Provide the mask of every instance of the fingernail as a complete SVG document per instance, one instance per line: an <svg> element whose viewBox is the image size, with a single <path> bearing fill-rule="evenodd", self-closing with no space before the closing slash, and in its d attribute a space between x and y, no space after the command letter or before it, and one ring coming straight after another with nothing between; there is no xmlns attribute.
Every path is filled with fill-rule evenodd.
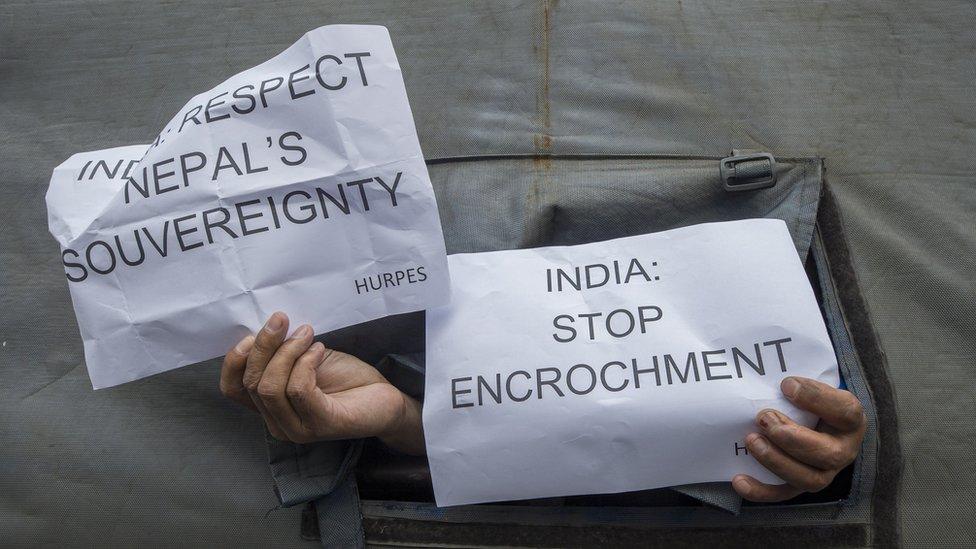
<svg viewBox="0 0 976 549"><path fill-rule="evenodd" d="M732 481L732 483L737 492L741 494L748 494L750 490L751 486L745 478L741 476L736 476Z"/></svg>
<svg viewBox="0 0 976 549"><path fill-rule="evenodd" d="M306 324L298 328L292 335L292 339L297 340L304 340L312 335L312 331L310 326Z"/></svg>
<svg viewBox="0 0 976 549"><path fill-rule="evenodd" d="M793 399L796 395L800 388L800 384L795 378L791 377L786 377L781 384L781 390L788 398Z"/></svg>
<svg viewBox="0 0 976 549"><path fill-rule="evenodd" d="M254 342L254 336L249 335L243 339L236 345L235 350L238 353L243 355L248 353L252 347Z"/></svg>
<svg viewBox="0 0 976 549"><path fill-rule="evenodd" d="M284 320L279 312L275 312L269 319L265 325L264 328L265 331L271 334L276 334L283 328L284 324Z"/></svg>
<svg viewBox="0 0 976 549"><path fill-rule="evenodd" d="M768 444L763 437L757 434L753 433L746 437L746 441L747 445L751 446L750 450L754 453L758 455L765 453L768 448Z"/></svg>
<svg viewBox="0 0 976 549"><path fill-rule="evenodd" d="M779 424L780 420L777 414L773 410L769 410L763 412L759 415L758 422L761 428L768 431L772 427Z"/></svg>

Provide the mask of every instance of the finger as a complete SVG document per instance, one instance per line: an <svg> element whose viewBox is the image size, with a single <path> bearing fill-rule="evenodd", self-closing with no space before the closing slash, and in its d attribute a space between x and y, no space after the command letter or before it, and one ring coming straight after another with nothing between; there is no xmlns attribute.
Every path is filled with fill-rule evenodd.
<svg viewBox="0 0 976 549"><path fill-rule="evenodd" d="M330 433L322 429L331 427L329 420L332 416L330 399L318 386L316 376L318 367L326 361L335 351L325 349L321 343L316 343L312 348L318 348L319 352L314 353L308 352L297 361L288 381L286 393L293 408L303 423L308 431L314 431L318 437L328 437Z"/></svg>
<svg viewBox="0 0 976 549"><path fill-rule="evenodd" d="M741 474L735 476L732 481L733 487L737 493L745 499L756 502L778 502L790 499L799 495L802 491L788 484L778 485L772 485L761 482L747 475Z"/></svg>
<svg viewBox="0 0 976 549"><path fill-rule="evenodd" d="M752 433L746 437L746 445L749 452L758 462L787 483L804 491L815 492L820 491L828 485L833 478L834 473L821 470L811 467L789 456L763 436L756 433Z"/></svg>
<svg viewBox="0 0 976 549"><path fill-rule="evenodd" d="M851 436L835 435L819 432L798 424L779 411L767 409L757 415L757 422L762 433L776 446L792 457L806 464L819 469L836 471L841 469L855 460L858 450L857 440Z"/></svg>
<svg viewBox="0 0 976 549"><path fill-rule="evenodd" d="M866 420L862 406L856 397L848 391L836 388L812 379L791 376L784 379L781 385L781 389L786 397L799 408L812 412L821 418L825 423L842 431L849 432L862 432L866 425Z"/></svg>
<svg viewBox="0 0 976 549"><path fill-rule="evenodd" d="M254 344L248 356L243 379L243 383L252 396L256 396L257 386L261 379L265 369L284 339L288 326L288 318L284 313L275 312L268 320L256 336Z"/></svg>
<svg viewBox="0 0 976 549"><path fill-rule="evenodd" d="M283 342L269 362L258 385L257 393L266 410L291 439L302 438L302 424L288 400L286 394L286 389L291 372L296 362L309 348L313 342L313 332L311 326L303 325L289 338Z"/></svg>
<svg viewBox="0 0 976 549"><path fill-rule="evenodd" d="M253 335L248 335L226 354L221 368L219 386L221 393L232 400L253 410L257 410L243 384L243 375L248 354L254 343Z"/></svg>
<svg viewBox="0 0 976 549"><path fill-rule="evenodd" d="M287 331L288 319L284 313L275 312L255 337L255 342L249 354L243 377L243 383L252 401L264 419L268 429L272 436L281 440L288 440L287 436L277 423L273 416L269 414L257 392L257 388L267 364L282 342Z"/></svg>

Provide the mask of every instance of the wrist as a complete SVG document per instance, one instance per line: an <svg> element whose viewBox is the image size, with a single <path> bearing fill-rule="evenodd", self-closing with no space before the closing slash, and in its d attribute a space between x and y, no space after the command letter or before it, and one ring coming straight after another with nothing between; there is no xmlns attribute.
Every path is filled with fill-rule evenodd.
<svg viewBox="0 0 976 549"><path fill-rule="evenodd" d="M402 403L397 414L392 419L389 426L377 437L386 445L398 451L413 455L424 455L426 451L422 423L422 406L418 401L403 393L398 391Z"/></svg>

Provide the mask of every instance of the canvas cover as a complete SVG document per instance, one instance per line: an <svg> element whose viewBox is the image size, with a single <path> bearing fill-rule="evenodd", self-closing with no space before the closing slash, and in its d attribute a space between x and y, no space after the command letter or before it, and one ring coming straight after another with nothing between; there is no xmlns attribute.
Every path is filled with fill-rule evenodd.
<svg viewBox="0 0 976 549"><path fill-rule="evenodd" d="M368 444L364 452L360 444L341 442L296 445L268 440L276 492L284 505L312 504L320 526L310 537L319 537L327 547L359 541L356 493L348 488L351 477L359 479L367 538L376 541L423 543L485 543L559 546L580 544L575 531L584 525L592 539L583 545L643 546L649 543L669 543L676 537L701 543L743 544L758 539L779 543L794 538L833 546L890 545L897 542L897 525L891 500L898 487L886 480L898 477L898 441L890 429L893 420L890 391L883 360L870 354L874 344L869 321L855 316L864 308L850 299L859 296L848 271L847 249L830 191L824 187L821 160L781 158L776 162L776 186L747 192L727 192L721 183L718 158L639 155L590 157L563 155L531 158L495 156L435 160L431 170L451 252L581 243L664 230L688 223L763 217L784 220L799 255L805 259L846 386L864 403L868 424L858 460L821 492L783 505L745 505L726 481L615 495L583 496L440 509L434 505L426 465ZM393 383L415 398L423 397L425 358L422 315L405 315L381 324L369 323L324 336L327 346L365 356L382 349L397 351L381 359L377 366ZM494 219L481 224L466 212L487 198L495 201ZM480 523L495 526L489 537L473 528ZM361 461L353 477L349 462ZM501 222L508 230L501 232L490 230ZM354 540L343 533L358 533Z"/></svg>
<svg viewBox="0 0 976 549"><path fill-rule="evenodd" d="M76 151L148 141L187 98L279 52L309 29L328 23L379 23L391 29L424 152L428 158L519 154L641 154L725 156L732 147L768 150L778 156L823 157L850 245L853 267L886 359L903 453L901 475L886 480L897 493L887 504L905 546L973 544L971 497L976 485L969 463L974 439L971 362L976 353L976 302L972 298L976 268L976 200L971 173L976 115L971 85L976 76L974 6L966 2L648 3L495 2L482 5L451 2L360 3L307 2L251 4L225 1L172 4L56 1L0 4L0 305L0 530L5 545L57 545L208 544L310 546L297 533L302 508L276 509L260 420L218 395L216 363L186 368L105 392L92 393L82 360L82 349L55 243L45 230L44 193L51 169ZM489 216L499 202L488 196L464 215L483 223L474 234L513 238L525 228ZM470 173L448 178L447 194L460 191ZM687 532L671 539L701 540Z"/></svg>

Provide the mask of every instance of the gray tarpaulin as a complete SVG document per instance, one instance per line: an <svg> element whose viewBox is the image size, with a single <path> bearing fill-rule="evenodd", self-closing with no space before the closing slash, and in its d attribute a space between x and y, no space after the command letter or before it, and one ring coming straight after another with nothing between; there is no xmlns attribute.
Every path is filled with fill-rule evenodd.
<svg viewBox="0 0 976 549"><path fill-rule="evenodd" d="M0 543L7 545L207 544L308 546L296 533L300 508L275 510L259 419L225 401L216 390L216 363L190 367L114 389L92 393L55 241L47 233L43 197L51 169L74 152L149 141L188 97L278 53L310 28L329 23L380 23L389 27L399 55L424 151L428 157L532 153L724 155L733 147L766 150L782 156L823 156L849 235L855 267L887 359L895 394L904 462L898 510L904 545L960 545L976 543L972 519L976 477L970 465L974 439L973 366L976 355L976 191L973 173L976 129L976 7L966 2L687 2L559 3L333 2L73 2L59 0L0 4Z"/></svg>

